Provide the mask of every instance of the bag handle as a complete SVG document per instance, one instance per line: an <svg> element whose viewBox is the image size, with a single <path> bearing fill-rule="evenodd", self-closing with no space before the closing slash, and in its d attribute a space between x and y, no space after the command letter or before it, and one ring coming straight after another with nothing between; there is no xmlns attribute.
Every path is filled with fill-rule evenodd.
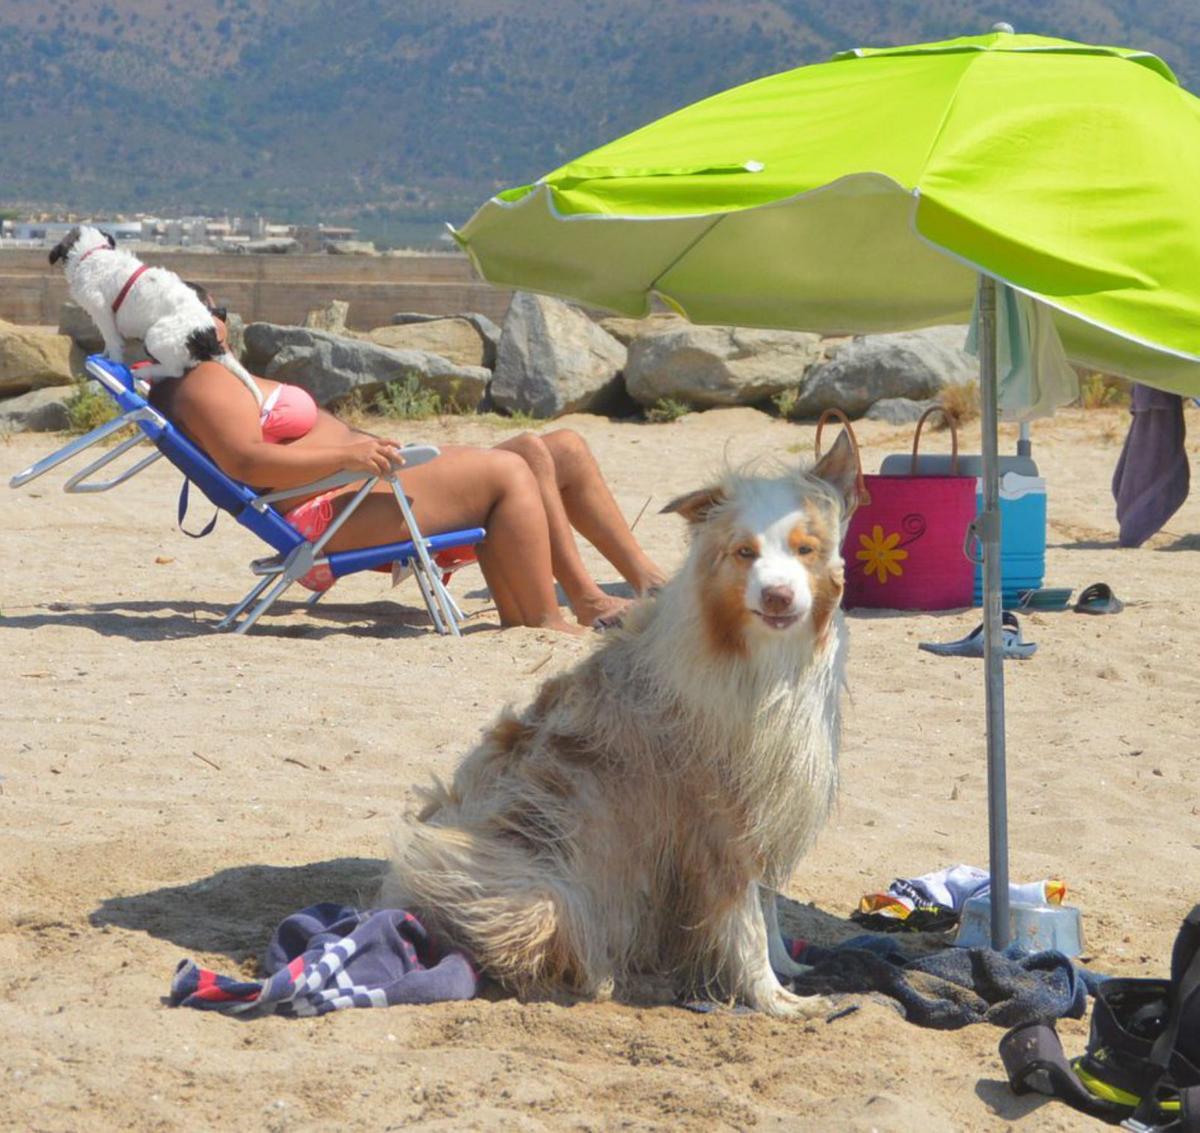
<svg viewBox="0 0 1200 1133"><path fill-rule="evenodd" d="M842 426L850 442L856 466L856 487L859 508L870 505L871 497L866 487L858 441L849 419L842 410L835 408L826 408L818 419L814 444L814 455L818 460L821 455L821 438L824 425L829 420L837 420Z"/></svg>
<svg viewBox="0 0 1200 1133"><path fill-rule="evenodd" d="M914 436L910 469L910 475L917 475L919 441L922 429L926 420L933 414L940 413L950 429L952 446L951 461L951 476L958 476L958 435L956 426L953 418L942 405L933 405L923 412L917 423Z"/></svg>

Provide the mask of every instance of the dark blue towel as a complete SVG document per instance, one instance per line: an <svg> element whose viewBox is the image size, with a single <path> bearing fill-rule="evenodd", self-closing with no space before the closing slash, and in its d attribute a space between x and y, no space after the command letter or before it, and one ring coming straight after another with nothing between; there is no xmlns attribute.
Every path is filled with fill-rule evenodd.
<svg viewBox="0 0 1200 1133"><path fill-rule="evenodd" d="M1136 547L1161 529L1188 497L1190 469L1184 445L1186 430L1181 396L1134 383L1131 398L1131 422L1113 478L1112 488L1120 530L1119 541L1122 546Z"/></svg>
<svg viewBox="0 0 1200 1133"><path fill-rule="evenodd" d="M1006 1028L1033 1019L1080 1018L1085 1012L1088 986L1100 978L1074 966L1066 955L1051 950L1028 955L1015 947L1005 951L949 947L918 959L907 959L902 943L895 936L863 936L829 949L811 944L795 958L814 970L789 982L790 989L801 995L879 992L896 1000L910 1022L937 1029L956 1029L972 1023L987 1021Z"/></svg>

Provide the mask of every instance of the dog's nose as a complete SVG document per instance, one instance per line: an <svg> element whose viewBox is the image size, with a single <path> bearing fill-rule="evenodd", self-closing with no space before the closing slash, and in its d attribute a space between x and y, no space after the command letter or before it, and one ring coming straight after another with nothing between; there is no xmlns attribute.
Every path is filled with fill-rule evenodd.
<svg viewBox="0 0 1200 1133"><path fill-rule="evenodd" d="M794 591L791 587L780 585L764 587L761 593L761 601L764 613L777 616L790 613L793 608L795 597Z"/></svg>

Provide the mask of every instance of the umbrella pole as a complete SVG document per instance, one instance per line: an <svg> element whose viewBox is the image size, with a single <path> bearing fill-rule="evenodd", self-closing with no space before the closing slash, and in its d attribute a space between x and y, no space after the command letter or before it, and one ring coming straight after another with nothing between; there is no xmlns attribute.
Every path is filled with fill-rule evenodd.
<svg viewBox="0 0 1200 1133"><path fill-rule="evenodd" d="M978 287L982 475L983 487L983 508L975 524L983 552L983 584L987 747L991 945L1000 951L1009 943L1009 892L1002 620L1002 593L1000 536L997 377L996 348L996 285L993 277L980 273Z"/></svg>

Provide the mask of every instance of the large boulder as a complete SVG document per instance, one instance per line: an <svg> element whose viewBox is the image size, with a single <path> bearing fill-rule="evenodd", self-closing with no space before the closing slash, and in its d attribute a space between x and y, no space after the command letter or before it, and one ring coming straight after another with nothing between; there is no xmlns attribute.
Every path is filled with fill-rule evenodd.
<svg viewBox="0 0 1200 1133"><path fill-rule="evenodd" d="M579 310L567 304L548 297L519 292L513 296L503 327L490 393L493 404L500 409L546 418L577 411L610 412L622 402L621 370L626 360L626 350L620 343Z"/></svg>
<svg viewBox="0 0 1200 1133"><path fill-rule="evenodd" d="M66 300L61 304L58 326L58 333L69 337L86 354L102 353L104 346L102 336L88 312L72 300Z"/></svg>
<svg viewBox="0 0 1200 1133"><path fill-rule="evenodd" d="M631 340L624 381L631 398L647 408L666 398L697 408L760 404L801 383L806 369L823 357L823 342L819 335L802 332L750 329L725 326L697 326L683 322Z"/></svg>
<svg viewBox="0 0 1200 1133"><path fill-rule="evenodd" d="M0 321L0 397L9 397L45 387L71 385L75 374L81 372L81 357L73 352L72 339L64 335Z"/></svg>
<svg viewBox="0 0 1200 1133"><path fill-rule="evenodd" d="M309 329L254 322L245 328L245 356L247 368L266 377L296 384L308 389L320 404L330 404L357 392L369 398L391 382L409 380L414 374L421 388L436 392L445 406L467 410L477 408L483 398L490 374L485 368L458 364L432 353L415 349L389 349L361 339L343 337Z"/></svg>
<svg viewBox="0 0 1200 1133"><path fill-rule="evenodd" d="M400 312L393 315L392 320L393 325L405 325L438 321L445 318L463 319L469 322L483 340L484 345L482 365L494 370L501 333L501 328L485 315L475 312L461 312L450 315L439 315L417 312Z"/></svg>
<svg viewBox="0 0 1200 1133"><path fill-rule="evenodd" d="M891 334L857 336L830 349L828 359L812 367L805 375L790 413L794 417L815 417L828 408L838 408L856 417L881 400L899 398L920 401L935 398L945 385L967 383L978 379L978 360L963 349L967 329L960 324Z"/></svg>
<svg viewBox="0 0 1200 1133"><path fill-rule="evenodd" d="M487 345L484 338L472 323L465 318L448 317L380 327L367 332L366 338L378 345L393 349L419 349L435 354L462 365L487 367Z"/></svg>
<svg viewBox="0 0 1200 1133"><path fill-rule="evenodd" d="M0 400L0 432L46 432L63 431L69 427L69 415L65 404L76 394L76 386L48 386L19 395Z"/></svg>
<svg viewBox="0 0 1200 1133"><path fill-rule="evenodd" d="M866 419L882 421L894 425L915 423L930 408L939 404L937 398L918 401L906 398L884 398L874 403L864 414Z"/></svg>
<svg viewBox="0 0 1200 1133"><path fill-rule="evenodd" d="M346 331L349 306L348 301L333 299L323 307L309 310L306 314L303 325L305 328L319 330L335 334L341 334Z"/></svg>
<svg viewBox="0 0 1200 1133"><path fill-rule="evenodd" d="M642 318L633 318L622 316L609 316L598 319L599 325L620 342L628 348L635 339L647 335L687 325L687 320L681 316L670 312L657 312Z"/></svg>

